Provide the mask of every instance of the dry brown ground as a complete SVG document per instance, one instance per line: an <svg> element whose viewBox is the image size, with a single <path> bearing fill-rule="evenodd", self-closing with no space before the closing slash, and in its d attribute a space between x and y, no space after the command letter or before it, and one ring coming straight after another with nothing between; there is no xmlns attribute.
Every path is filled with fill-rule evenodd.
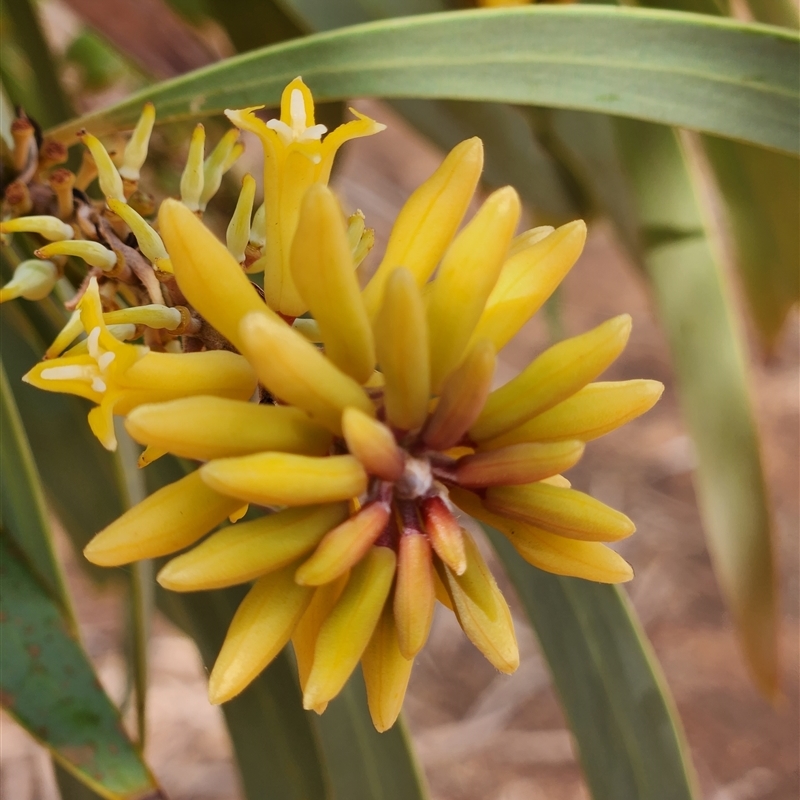
<svg viewBox="0 0 800 800"><path fill-rule="evenodd" d="M798 325L795 317L774 360L753 365L754 397L762 430L765 459L775 512L783 609L784 700L775 710L756 693L744 667L706 552L692 484L693 449L679 414L668 352L643 283L616 248L609 231L599 224L593 228L585 253L564 284L563 316L566 335L574 335L621 311L633 314L634 330L629 348L608 373L609 378L652 377L667 384L664 398L650 414L589 447L582 463L569 474L574 484L627 513L638 523L638 532L620 548L637 570L629 591L666 674L686 730L705 800L796 800L800 794L798 767ZM515 608L523 657L521 669L512 677L498 675L468 643L450 614L437 616L431 640L418 660L404 709L435 800L583 800L588 797L574 759L570 737L534 639ZM192 643L161 619L156 622L152 645L148 759L173 800L237 800L240 796L220 712L206 703L204 674ZM385 135L352 144L336 183L347 205L364 208L382 243L404 197L436 166L438 154L397 123ZM73 558L65 552L86 644L111 695L119 700L124 689L119 596L99 592L83 578ZM51 800L55 795L45 756L20 730L4 718L0 746L0 796L5 800ZM547 328L539 318L505 351L501 376L504 380L549 343ZM385 119L389 112L372 105L377 117Z"/></svg>

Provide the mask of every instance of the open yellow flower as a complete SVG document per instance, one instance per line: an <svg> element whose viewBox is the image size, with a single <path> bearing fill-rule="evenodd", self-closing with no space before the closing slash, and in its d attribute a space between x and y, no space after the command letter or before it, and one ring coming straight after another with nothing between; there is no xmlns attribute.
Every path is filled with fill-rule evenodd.
<svg viewBox="0 0 800 800"><path fill-rule="evenodd" d="M633 571L607 544L634 532L629 518L572 487L561 475L581 458L585 444L653 406L663 388L655 381L591 383L622 352L631 329L627 314L546 350L515 378L492 392L496 354L544 302L578 258L586 235L581 221L513 236L520 214L519 198L510 186L493 193L460 232L459 228L480 176L483 147L478 139L459 144L402 208L380 266L363 292L357 286L345 217L325 183L311 183L302 196L287 262L299 308L311 309L323 347L318 348L263 303L234 258L187 208L172 200L163 203L158 222L179 286L193 309L241 350L275 405L197 397L139 406L128 415L126 427L141 444L206 462L197 472L157 493L100 532L85 550L89 560L110 566L175 551L199 540L237 507L249 502L275 510L262 518L226 527L170 561L157 577L168 590L193 591L255 581L236 614L209 681L212 702L224 702L242 691L291 638L296 654L305 707L321 712L362 661L373 722L380 731L391 726L399 713L414 657L426 642L437 598L454 612L466 634L498 670L512 673L520 662L509 608L461 519L464 512L501 530L530 564L555 573L612 583L629 580ZM300 123L291 128L294 143L305 146Z"/></svg>
<svg viewBox="0 0 800 800"><path fill-rule="evenodd" d="M147 346L122 343L111 334L103 317L101 301L96 278L92 278L79 304L80 321L87 336L86 352L74 353L68 350L65 355L38 363L22 380L44 390L78 395L98 404L89 413L89 423L95 435L107 449L114 450L117 444L113 424L113 414L124 415L139 405L194 395L211 395L244 400L252 395L256 386L256 377L243 356L225 351L180 354L151 352Z"/></svg>
<svg viewBox="0 0 800 800"><path fill-rule="evenodd" d="M326 126L315 123L313 97L299 76L288 84L282 95L280 119L264 122L253 114L260 107L225 111L233 125L258 135L264 149L264 204L266 216L266 240L264 256L249 271L264 270L264 287L267 303L275 310L287 316L298 317L309 309L294 283L290 267L290 251L298 221L301 202L309 186L315 183L327 184L336 152L347 140L372 135L383 130L384 126L351 109L357 119L343 124L325 136Z"/></svg>

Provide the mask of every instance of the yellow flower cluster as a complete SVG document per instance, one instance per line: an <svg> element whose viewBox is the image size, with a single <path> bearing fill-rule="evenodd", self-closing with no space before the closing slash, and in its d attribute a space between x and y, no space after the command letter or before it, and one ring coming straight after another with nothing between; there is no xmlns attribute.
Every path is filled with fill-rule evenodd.
<svg viewBox="0 0 800 800"><path fill-rule="evenodd" d="M294 646L305 707L322 713L361 661L374 725L381 731L391 727L400 710L415 656L426 642L437 600L454 612L465 633L499 671L514 672L520 659L509 609L463 520L466 514L501 530L527 562L546 571L614 584L631 578L630 566L607 545L633 533L629 518L570 486L562 474L579 460L587 443L651 408L663 389L657 381L593 382L622 351L630 333L631 319L625 314L543 352L506 385L492 389L497 354L543 304L579 257L587 231L581 221L514 234L520 219L520 199L510 186L493 192L463 228L462 222L480 178L484 152L477 138L460 143L401 209L380 265L362 291L353 268L365 250L363 218L346 218L327 181L334 152L343 140L381 129L363 117L321 139L310 95L299 79L286 88L280 120L264 124L247 111L227 113L233 123L258 133L265 150L264 252L249 263L241 256L253 240L227 248L203 224L189 204L167 199L158 211L159 238L185 307L238 352L155 353L113 339L101 311L96 284L90 284L79 309L88 351L43 362L27 378L43 388L78 393L98 403L92 427L107 445L111 410L126 416L126 429L145 447L145 462L166 452L203 462L198 470L155 493L100 532L84 550L89 561L109 567L183 551L160 569L159 583L174 591L198 591L254 582L235 615L208 683L211 702L224 702L241 692L290 640ZM240 519L249 503L271 510L265 516L213 530L228 518ZM256 263L265 269L266 303L244 272ZM246 215L252 212L252 188L244 185Z"/></svg>

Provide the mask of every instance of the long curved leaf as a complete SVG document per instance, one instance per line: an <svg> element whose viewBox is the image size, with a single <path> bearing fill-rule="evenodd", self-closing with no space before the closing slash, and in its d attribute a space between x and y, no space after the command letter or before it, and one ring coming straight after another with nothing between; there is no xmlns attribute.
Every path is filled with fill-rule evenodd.
<svg viewBox="0 0 800 800"><path fill-rule="evenodd" d="M635 798L639 800L690 800L695 797L694 778L665 682L624 594L616 587L552 575L527 565L503 535L484 525L534 627L574 736L587 782L594 798Z"/></svg>
<svg viewBox="0 0 800 800"><path fill-rule="evenodd" d="M154 800L163 797L137 751L125 735L117 710L99 686L93 669L71 630L71 621L33 575L23 559L10 545L6 533L0 534L0 636L4 645L0 649L0 694L4 708L50 751L57 761L101 796L110 800Z"/></svg>
<svg viewBox="0 0 800 800"><path fill-rule="evenodd" d="M735 260L744 285L752 314L768 350L773 347L783 328L789 311L800 299L800 237L797 230L797 221L800 216L800 161L791 157L723 139L705 136L701 142L711 165L726 209L730 237L735 249Z"/></svg>
<svg viewBox="0 0 800 800"><path fill-rule="evenodd" d="M71 617L63 578L56 561L43 493L36 467L2 362L0 362L0 471L0 523L15 539L17 546L23 551L39 578L54 597L62 599L65 612Z"/></svg>
<svg viewBox="0 0 800 800"><path fill-rule="evenodd" d="M321 101L360 95L488 100L598 111L700 130L792 153L798 152L797 118L799 109L798 37L787 30L689 14L597 6L566 8L539 6L528 8L432 14L366 24L283 43L228 60L139 93L117 105L53 130L51 134L71 143L80 127L89 127L98 135L133 124L145 99L155 102L162 122L219 113L227 107L277 103L282 87L294 76L302 74Z"/></svg>
<svg viewBox="0 0 800 800"><path fill-rule="evenodd" d="M423 800L428 796L422 775L414 758L411 745L402 718L387 732L378 733L371 723L361 669L357 669L340 694L316 720L335 800Z"/></svg>
<svg viewBox="0 0 800 800"><path fill-rule="evenodd" d="M671 350L682 408L699 457L695 477L699 505L715 571L738 629L747 659L758 684L767 695L774 696L778 689L778 609L771 522L756 426L750 401L742 335L729 292L706 236L688 169L675 133L655 125L617 120L616 125L621 144L620 151L634 191L646 249L641 263L649 277Z"/></svg>

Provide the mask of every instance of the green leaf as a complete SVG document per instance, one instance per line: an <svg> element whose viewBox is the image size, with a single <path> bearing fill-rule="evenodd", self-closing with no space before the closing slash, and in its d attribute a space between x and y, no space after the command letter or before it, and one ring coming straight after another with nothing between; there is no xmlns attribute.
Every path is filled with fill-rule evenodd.
<svg viewBox="0 0 800 800"><path fill-rule="evenodd" d="M143 800L163 797L136 749L125 736L117 710L99 686L92 667L70 629L71 624L57 604L34 577L21 556L12 547L5 532L0 532L0 636L4 645L0 649L0 689L4 708L37 739L48 748L57 761L103 797L112 800Z"/></svg>
<svg viewBox="0 0 800 800"><path fill-rule="evenodd" d="M70 616L64 582L56 561L42 489L36 467L4 369L0 363L0 458L0 510L2 527L13 535L19 548L23 551L36 573L54 597L61 599L64 610Z"/></svg>
<svg viewBox="0 0 800 800"><path fill-rule="evenodd" d="M222 706L239 767L246 796L250 800L324 800L330 796L323 771L321 756L309 712L305 712L291 659L285 651L240 695ZM234 614L248 587L234 587L226 590L181 594L157 589L156 600L159 609L195 640L207 670L212 668ZM168 455L152 464L144 471L150 491L184 476L187 472Z"/></svg>
<svg viewBox="0 0 800 800"><path fill-rule="evenodd" d="M645 238L649 232L657 231L642 259L670 345L681 406L697 452L696 486L698 502L716 575L736 623L748 662L761 689L773 697L778 688L778 616L771 523L756 426L750 402L742 336L725 282L703 231L703 220L678 140L673 132L657 126L618 120L616 124L622 146L620 151L632 183Z"/></svg>
<svg viewBox="0 0 800 800"><path fill-rule="evenodd" d="M471 102L398 99L390 104L420 132L445 151L466 139L477 135L485 144L483 181L492 186L514 184L524 201L537 210L543 222L559 223L580 216L571 190L557 164L533 136L522 112L510 106L499 104ZM413 2L344 0L334 4L320 0L280 0L280 5L297 18L307 32L328 30L354 24L418 13L431 13L443 10L445 6L438 0L417 0Z"/></svg>
<svg viewBox="0 0 800 800"><path fill-rule="evenodd" d="M315 718L333 789L333 796L338 800L423 800L428 796L422 775L414 758L411 744L402 719L386 732L378 734L371 722L363 679L359 668L336 699L330 703L324 714Z"/></svg>
<svg viewBox="0 0 800 800"><path fill-rule="evenodd" d="M705 136L703 146L711 165L725 205L730 237L735 247L734 257L745 287L751 312L768 350L774 346L792 306L800 300L800 240L796 224L800 216L800 160L731 141Z"/></svg>
<svg viewBox="0 0 800 800"><path fill-rule="evenodd" d="M618 152L612 120L604 115L558 109L531 109L529 113L537 133L580 189L580 193L591 214L605 214L612 220L623 243L634 257L640 255L641 245L635 206Z"/></svg>
<svg viewBox="0 0 800 800"><path fill-rule="evenodd" d="M11 23L13 40L22 52L30 70L34 91L30 91L30 85L20 86L25 92L25 97L13 98L16 102L29 102L26 111L36 119L38 123L45 127L54 125L68 119L72 115L72 111L58 79L53 58L42 32L35 5L31 0L5 0L3 14Z"/></svg>
<svg viewBox="0 0 800 800"><path fill-rule="evenodd" d="M534 627L576 742L587 783L594 798L636 798L640 800L689 800L697 796L689 758L665 682L644 635L624 594L616 587L552 575L528 565L503 535L484 525Z"/></svg>
<svg viewBox="0 0 800 800"><path fill-rule="evenodd" d="M98 136L133 124L145 99L155 101L161 122L218 114L225 108L277 103L283 86L298 73L303 75L320 101L363 95L497 101L599 111L701 130L791 153L798 152L798 37L787 30L689 14L597 6L539 7L435 14L372 23L291 41L233 58L139 93L117 105L55 129L51 134L70 142L79 128L88 127Z"/></svg>
<svg viewBox="0 0 800 800"><path fill-rule="evenodd" d="M491 186L514 185L523 200L538 212L537 220L543 224L560 224L581 215L575 191L558 163L534 136L522 112L508 105L487 103L451 101L396 100L391 103L415 128L444 150L449 150L459 142L474 136L481 138L485 146L485 167L482 176L483 181Z"/></svg>

